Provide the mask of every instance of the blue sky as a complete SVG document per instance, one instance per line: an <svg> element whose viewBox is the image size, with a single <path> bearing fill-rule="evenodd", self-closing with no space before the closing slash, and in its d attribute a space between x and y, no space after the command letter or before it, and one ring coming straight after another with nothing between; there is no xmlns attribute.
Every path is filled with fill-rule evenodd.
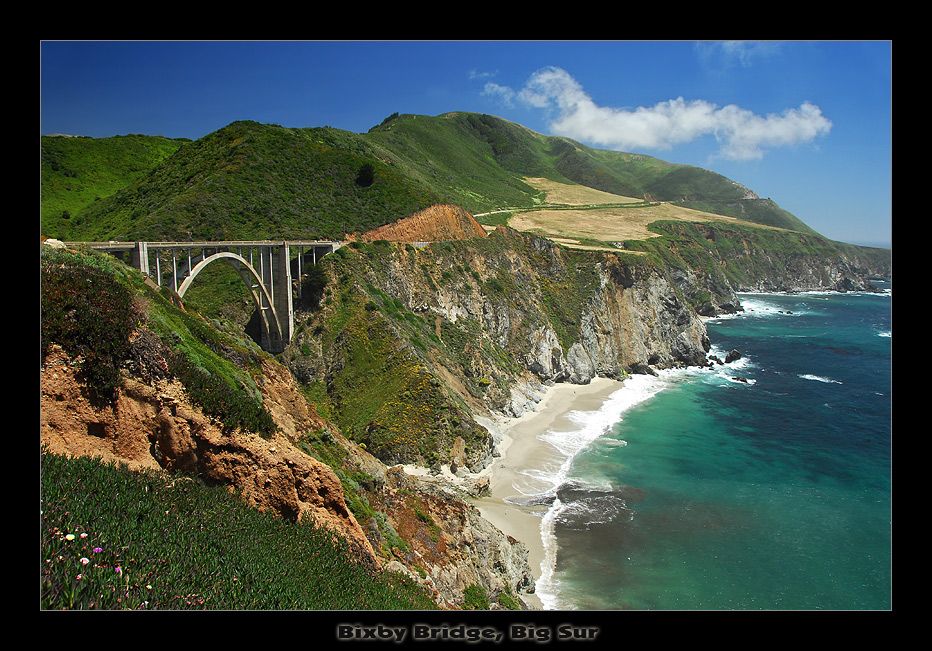
<svg viewBox="0 0 932 651"><path fill-rule="evenodd" d="M132 133L198 138L241 118L293 127L330 126L363 133L393 112L435 115L450 111L473 111L500 115L544 134L565 135L595 147L643 153L673 162L693 164L717 171L774 200L828 237L851 242L890 245L892 190L891 98L892 45L888 42L673 42L272 42L134 42L46 42L41 45L41 132L102 136Z"/></svg>

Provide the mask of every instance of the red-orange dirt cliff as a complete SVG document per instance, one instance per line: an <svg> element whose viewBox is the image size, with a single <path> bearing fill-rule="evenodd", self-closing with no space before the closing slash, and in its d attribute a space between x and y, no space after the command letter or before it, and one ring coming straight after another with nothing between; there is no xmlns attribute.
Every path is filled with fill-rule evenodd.
<svg viewBox="0 0 932 651"><path fill-rule="evenodd" d="M467 239L486 236L485 230L473 216L461 207L449 204L436 204L397 221L374 229L361 235L359 239L370 242L378 240L405 242L426 242Z"/></svg>

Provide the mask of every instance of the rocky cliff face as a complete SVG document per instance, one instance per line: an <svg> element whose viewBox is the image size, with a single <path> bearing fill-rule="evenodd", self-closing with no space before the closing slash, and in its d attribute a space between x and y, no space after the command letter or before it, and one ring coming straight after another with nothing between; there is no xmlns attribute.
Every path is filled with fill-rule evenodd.
<svg viewBox="0 0 932 651"><path fill-rule="evenodd" d="M706 316L734 311L741 306L736 291L791 292L819 290L842 291L872 291L871 278L892 276L892 251L833 242L814 234L716 224L712 225L659 222L650 227L662 236L628 244L631 248L645 251L676 288L699 313Z"/></svg>
<svg viewBox="0 0 932 651"><path fill-rule="evenodd" d="M848 291L868 291L872 289L870 278L891 276L892 270L889 260L878 262L856 252L842 253L835 257L827 259L822 258L769 256L764 252L758 252L763 254L764 259L769 259L774 271L765 276L749 278L736 283L736 291L786 291L791 292L817 290Z"/></svg>
<svg viewBox="0 0 932 651"><path fill-rule="evenodd" d="M426 249L391 245L360 245L324 260L329 281L319 310L299 316L299 333L284 358L302 382L320 382L334 406L341 429L387 463L412 462L434 467L450 461L456 439L465 441L465 463L475 472L491 460L491 438L487 431L474 423L473 415L491 410L517 415L533 404L535 390L548 382L588 383L595 376L621 377L648 364L659 368L701 363L709 344L700 317L660 270L634 256L568 250L535 236L501 228L487 238L435 244ZM404 432L420 432L418 443L405 439ZM358 373L361 363L372 373Z"/></svg>
<svg viewBox="0 0 932 651"><path fill-rule="evenodd" d="M512 391L497 379L510 377L512 381L588 383L595 376L621 377L638 364L652 364L659 368L700 363L709 344L703 326L689 305L676 295L666 278L655 269L611 254L570 252L545 239L504 230L495 234L506 245L497 249L465 248L432 252L430 279L412 272L412 261L403 254L389 259L380 280L385 292L400 297L411 311L439 318L442 341L462 363L450 371L462 371L467 384L483 385L483 379L497 378L481 396L484 406L516 415L522 410L510 400ZM471 270L475 275L466 273L443 282L446 268ZM458 330L469 337L461 342Z"/></svg>
<svg viewBox="0 0 932 651"><path fill-rule="evenodd" d="M528 562L528 549L524 544L507 536L479 515L478 511L442 480L433 481L407 476L399 466L387 470L384 484L378 495L373 496L374 503L391 515L392 522L399 535L409 544L406 550L393 550L395 559L393 567L402 566L404 572L429 589L438 603L461 608L465 590L472 585L484 587L494 603L502 593L515 597L534 592L534 581Z"/></svg>

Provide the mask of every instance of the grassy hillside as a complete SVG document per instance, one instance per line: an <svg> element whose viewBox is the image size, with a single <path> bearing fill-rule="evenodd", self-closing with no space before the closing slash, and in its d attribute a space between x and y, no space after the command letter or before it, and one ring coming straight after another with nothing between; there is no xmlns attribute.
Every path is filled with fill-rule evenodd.
<svg viewBox="0 0 932 651"><path fill-rule="evenodd" d="M222 486L207 487L196 480L152 472L137 473L86 458L72 459L43 453L41 478L42 514L40 572L42 609L304 609L436 609L436 604L411 580L396 574L375 574L350 560L345 542L306 522L293 523L249 507Z"/></svg>
<svg viewBox="0 0 932 651"><path fill-rule="evenodd" d="M72 220L74 236L84 239L170 239L339 238L347 232L366 231L439 201L435 192L384 161L360 136L331 129L291 129L252 122L235 122L183 148L178 154L147 176L107 199L96 203ZM361 176L367 164L373 171L371 183Z"/></svg>
<svg viewBox="0 0 932 651"><path fill-rule="evenodd" d="M128 135L99 139L83 137L45 136L41 138L41 225L43 234L61 239L70 237L71 221L86 207L109 196L142 177L177 151L188 140L139 135Z"/></svg>
<svg viewBox="0 0 932 651"><path fill-rule="evenodd" d="M71 239L214 239L342 237L347 233L361 232L389 223L435 203L455 203L474 213L509 207L533 207L545 202L545 193L522 180L526 176L570 184L578 184L624 196L665 201L758 223L811 232L797 218L721 175L691 166L675 165L648 156L593 149L566 138L543 136L517 124L493 116L468 113L449 113L438 116L393 115L364 135L328 128L293 129L247 121L234 123L185 146L146 173L112 180L110 193L121 182L124 189L97 201L91 198L64 218L58 183L69 168L50 149L43 162L43 174L56 182L43 189L43 228L46 234ZM85 139L49 138L72 147L94 149L97 141ZM100 159L100 168L110 168L112 163Z"/></svg>
<svg viewBox="0 0 932 651"><path fill-rule="evenodd" d="M408 310L402 302L375 285L389 271L388 262L402 251L413 252L411 246L381 242L371 243L355 242L322 260L324 275L319 279L327 285L319 311L298 315L296 338L284 355L295 370L312 361L319 368L296 373L312 393L309 397L338 424L344 435L367 446L370 452L388 464L418 461L422 465L439 467L457 435L463 437L469 450L481 458L489 444L487 432L472 421L464 404L430 374L430 358L441 344L434 320ZM315 352L323 353L323 360Z"/></svg>
<svg viewBox="0 0 932 651"><path fill-rule="evenodd" d="M471 212L480 212L503 206L531 206L540 193L522 181L520 176L557 176L557 180L565 180L557 174L546 157L546 144L543 138L519 126L488 116L460 113L437 116L401 115L370 130L364 138L394 153L407 173L429 184L448 201L462 206Z"/></svg>

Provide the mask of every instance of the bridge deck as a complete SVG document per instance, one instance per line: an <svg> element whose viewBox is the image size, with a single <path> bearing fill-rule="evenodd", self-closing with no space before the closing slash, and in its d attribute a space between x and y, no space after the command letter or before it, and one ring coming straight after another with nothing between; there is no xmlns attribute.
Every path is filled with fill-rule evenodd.
<svg viewBox="0 0 932 651"><path fill-rule="evenodd" d="M146 246L151 249L207 248L224 247L241 247L280 246L284 244L291 246L329 246L343 244L339 241L311 240L253 240L249 241L193 241L163 242L147 241ZM64 242L68 246L83 246L94 249L131 250L136 247L136 242L111 241L107 242Z"/></svg>

